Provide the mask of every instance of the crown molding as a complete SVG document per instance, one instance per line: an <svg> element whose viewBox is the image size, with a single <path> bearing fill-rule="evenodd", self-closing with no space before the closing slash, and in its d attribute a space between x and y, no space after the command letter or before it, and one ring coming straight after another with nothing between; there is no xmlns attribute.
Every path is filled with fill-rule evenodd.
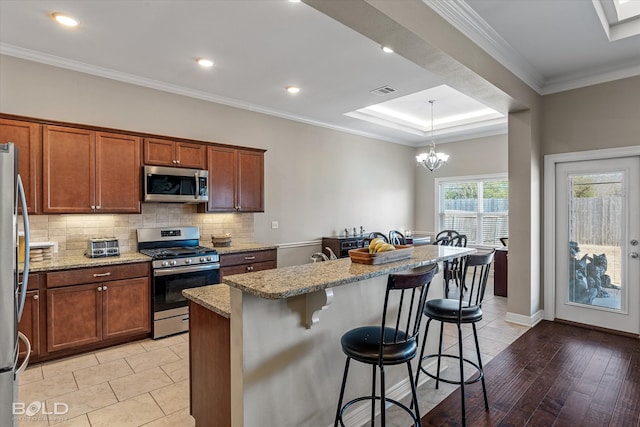
<svg viewBox="0 0 640 427"><path fill-rule="evenodd" d="M538 93L541 93L544 83L544 76L540 73L525 59L479 15L463 0L422 0L427 6L431 8L496 60Z"/></svg>

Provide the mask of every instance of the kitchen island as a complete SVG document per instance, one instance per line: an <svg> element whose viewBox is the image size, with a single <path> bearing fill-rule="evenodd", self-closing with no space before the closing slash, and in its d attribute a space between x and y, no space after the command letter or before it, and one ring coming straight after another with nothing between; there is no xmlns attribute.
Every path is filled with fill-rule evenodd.
<svg viewBox="0 0 640 427"><path fill-rule="evenodd" d="M218 426L249 427L268 426L291 427L332 425L345 358L340 347L340 336L350 328L379 322L388 274L448 260L471 253L473 249L426 245L415 248L411 258L380 265L354 264L349 258L224 277L224 284L182 291L190 301L190 355L191 411L197 426ZM345 397L364 394L370 389L370 369L354 362ZM398 399L408 394L410 389L405 369L387 369L386 379L390 397ZM442 297L442 279L439 273L434 279L428 298ZM369 410L352 410L351 421L356 424L367 419ZM428 344L435 348L435 336Z"/></svg>

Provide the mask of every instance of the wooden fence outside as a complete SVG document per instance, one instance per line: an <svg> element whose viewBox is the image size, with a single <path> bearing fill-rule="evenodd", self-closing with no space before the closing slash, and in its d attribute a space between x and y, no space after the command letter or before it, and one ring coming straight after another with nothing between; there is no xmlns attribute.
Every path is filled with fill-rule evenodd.
<svg viewBox="0 0 640 427"><path fill-rule="evenodd" d="M613 197L609 198L573 198L572 201L570 232L571 240L575 240L579 244L588 244L608 246L618 246L621 244L622 206L622 198L618 197Z"/></svg>

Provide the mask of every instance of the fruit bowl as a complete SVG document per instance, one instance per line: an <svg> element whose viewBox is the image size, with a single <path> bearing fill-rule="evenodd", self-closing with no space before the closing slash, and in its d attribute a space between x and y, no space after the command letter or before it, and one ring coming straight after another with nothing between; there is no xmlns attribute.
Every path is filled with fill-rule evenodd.
<svg viewBox="0 0 640 427"><path fill-rule="evenodd" d="M348 251L352 262L356 263L372 265L387 263L409 258L412 256L414 248L412 245L394 245L396 250L389 251L385 252L369 253L368 248L354 249Z"/></svg>

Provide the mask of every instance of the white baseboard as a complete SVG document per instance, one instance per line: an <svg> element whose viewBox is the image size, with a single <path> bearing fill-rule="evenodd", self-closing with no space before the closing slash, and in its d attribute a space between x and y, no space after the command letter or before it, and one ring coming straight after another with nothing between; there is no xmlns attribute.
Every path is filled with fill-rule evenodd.
<svg viewBox="0 0 640 427"><path fill-rule="evenodd" d="M544 319L544 310L539 310L531 316L528 316L515 313L507 312L505 317L505 321L525 326L532 327L534 326Z"/></svg>

